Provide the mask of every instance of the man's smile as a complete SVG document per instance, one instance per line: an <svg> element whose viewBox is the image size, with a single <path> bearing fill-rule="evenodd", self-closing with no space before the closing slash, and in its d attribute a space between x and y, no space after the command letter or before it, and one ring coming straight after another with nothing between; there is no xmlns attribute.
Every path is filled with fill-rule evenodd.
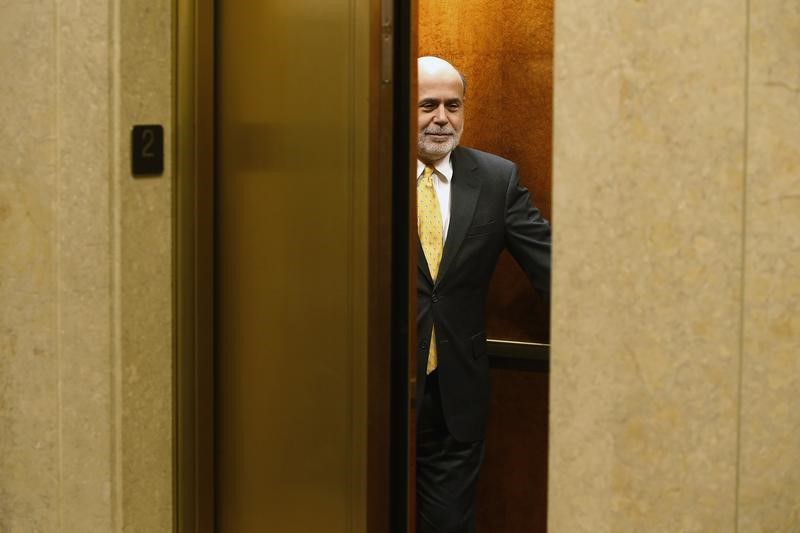
<svg viewBox="0 0 800 533"><path fill-rule="evenodd" d="M444 132L426 132L425 134L433 140L438 141L445 141L454 135L452 133Z"/></svg>

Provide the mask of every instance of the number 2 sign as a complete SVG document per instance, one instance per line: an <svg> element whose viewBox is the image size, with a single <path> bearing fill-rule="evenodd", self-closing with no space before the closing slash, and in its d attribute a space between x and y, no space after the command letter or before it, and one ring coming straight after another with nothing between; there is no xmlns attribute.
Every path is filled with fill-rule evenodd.
<svg viewBox="0 0 800 533"><path fill-rule="evenodd" d="M156 176L163 174L164 162L164 145L163 126L159 125L135 125L132 130L132 172L133 176Z"/></svg>

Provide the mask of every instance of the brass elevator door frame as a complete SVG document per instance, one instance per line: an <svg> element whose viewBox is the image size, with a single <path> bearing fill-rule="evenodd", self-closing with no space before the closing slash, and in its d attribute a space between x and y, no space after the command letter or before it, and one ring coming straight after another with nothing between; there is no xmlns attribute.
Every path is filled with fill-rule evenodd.
<svg viewBox="0 0 800 533"><path fill-rule="evenodd" d="M177 0L175 56L174 63L176 86L175 98L176 122L173 157L175 162L174 206L175 214L175 339L175 470L174 474L175 530L184 533L210 533L214 526L214 492L213 469L214 420L213 347L214 341L213 260L214 238L213 220L214 182L214 0Z"/></svg>

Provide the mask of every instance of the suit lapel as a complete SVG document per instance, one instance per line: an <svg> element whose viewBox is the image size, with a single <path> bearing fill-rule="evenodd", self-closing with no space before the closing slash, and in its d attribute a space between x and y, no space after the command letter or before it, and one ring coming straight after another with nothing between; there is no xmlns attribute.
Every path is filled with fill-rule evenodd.
<svg viewBox="0 0 800 533"><path fill-rule="evenodd" d="M454 172L451 184L451 208L449 228L437 277L436 286L443 279L462 243L473 217L480 191L481 181L476 172L477 166L467 152L460 148L456 148L453 152L451 158ZM424 264L427 270L427 263Z"/></svg>

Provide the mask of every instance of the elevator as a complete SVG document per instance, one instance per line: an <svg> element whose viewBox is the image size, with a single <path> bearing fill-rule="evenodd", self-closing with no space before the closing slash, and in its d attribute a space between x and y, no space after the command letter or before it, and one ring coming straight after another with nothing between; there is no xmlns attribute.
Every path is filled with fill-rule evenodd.
<svg viewBox="0 0 800 533"><path fill-rule="evenodd" d="M530 52L521 45L509 63L532 54L540 69L535 72L535 131L508 146L506 130L482 126L505 116L514 130L526 127L525 96L515 106L482 117L479 99L489 108L503 100L496 92L527 90L528 77L497 79L483 75L474 49L470 57L456 38L439 39L444 21L461 18L461 30L476 31L481 5L469 1L465 12L455 3L355 0L348 2L212 2L183 2L183 47L192 66L181 77L192 87L190 100L179 87L179 108L190 123L179 142L192 146L193 157L178 157L196 179L182 184L177 200L184 233L178 266L182 273L183 345L178 363L178 531L265 532L413 531L414 349L415 253L414 194L409 177L415 158L415 59L418 53L442 55L462 64L476 89L464 141L519 161L540 208L549 217L549 145L552 68L552 4L538 5L537 23L550 30ZM545 531L547 468L547 306L534 295L517 266L502 258L489 309L493 397L486 463L478 489L478 524L481 532ZM503 50L492 50L497 76L504 77ZM517 23L515 38L524 38L531 28Z"/></svg>

